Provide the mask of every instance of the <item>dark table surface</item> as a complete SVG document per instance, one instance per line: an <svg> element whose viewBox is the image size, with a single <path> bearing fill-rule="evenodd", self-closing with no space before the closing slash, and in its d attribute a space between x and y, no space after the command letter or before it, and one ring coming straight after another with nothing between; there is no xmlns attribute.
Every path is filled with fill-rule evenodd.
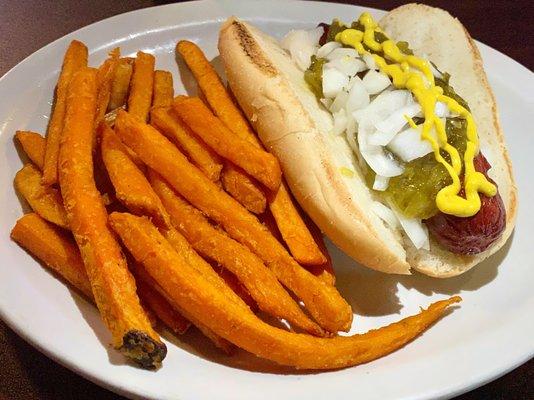
<svg viewBox="0 0 534 400"><path fill-rule="evenodd" d="M103 0L58 0L54 1L32 0L0 0L0 76L24 58L48 43L74 30L107 17L136 9L168 3L164 1L124 0L107 1ZM0 320L0 400L87 399L116 400L120 397L87 381L44 356L19 337ZM448 1L422 1L446 9L461 20L473 37L512 57L530 69L534 69L534 5L529 1ZM462 400L491 399L521 400L534 398L534 361L531 361L493 382L457 398ZM388 10L406 2L400 1L358 1L339 1L364 5Z"/></svg>

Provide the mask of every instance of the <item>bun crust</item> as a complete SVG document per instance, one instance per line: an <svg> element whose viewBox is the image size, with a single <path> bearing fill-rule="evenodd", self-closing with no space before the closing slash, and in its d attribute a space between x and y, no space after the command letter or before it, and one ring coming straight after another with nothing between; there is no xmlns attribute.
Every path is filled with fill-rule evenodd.
<svg viewBox="0 0 534 400"><path fill-rule="evenodd" d="M481 65L480 56L473 42L461 24L444 11L420 5L406 5L391 12L383 19L385 31L397 40L407 40L417 54L427 54L437 65L455 76L458 70L471 69L472 74L483 76L473 82L466 77L465 82L452 80L454 88L468 100L478 125L483 152L486 146L496 155L487 157L494 166L491 176L498 184L507 212L507 227L501 239L487 251L475 256L458 256L446 251L431 242L431 251L417 251L400 232L392 231L370 210L374 195L367 187L353 154L345 139L331 135L332 117L317 101L305 82L302 73L275 40L236 18L230 18L221 29L219 37L219 49L229 83L243 110L257 131L264 145L279 158L287 181L298 202L327 236L346 253L361 264L386 273L410 274L410 266L429 275L441 277L454 276L466 271L500 248L513 230L516 211L516 190L496 111L495 102ZM466 49L455 54L462 57L460 61L448 60L461 66L442 65L434 56L441 51L437 44L415 41L413 36L420 33L402 27L401 21L412 21L408 26L419 26L421 21L427 20L430 28L437 19L441 30L449 31L456 41L462 41ZM474 90L479 94L473 100L461 89ZM345 168L355 171L352 177L342 172ZM489 119L490 123L480 125L479 118ZM429 32L422 32L428 37Z"/></svg>

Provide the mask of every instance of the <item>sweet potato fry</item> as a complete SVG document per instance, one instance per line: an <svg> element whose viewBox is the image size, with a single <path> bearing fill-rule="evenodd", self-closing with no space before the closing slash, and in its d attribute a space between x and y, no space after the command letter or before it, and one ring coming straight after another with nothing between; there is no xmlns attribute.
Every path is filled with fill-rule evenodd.
<svg viewBox="0 0 534 400"><path fill-rule="evenodd" d="M154 108L151 112L151 124L155 127L180 148L194 164L214 182L218 181L223 166L220 157L216 154L193 134L187 126L171 113L169 108Z"/></svg>
<svg viewBox="0 0 534 400"><path fill-rule="evenodd" d="M139 51L134 62L130 85L130 90L128 98L128 112L137 117L142 121L147 121L152 101L152 97L154 80L154 71L155 59L153 55Z"/></svg>
<svg viewBox="0 0 534 400"><path fill-rule="evenodd" d="M236 276L225 268L221 266L216 265L212 262L212 266L214 269L224 281L228 287L234 291L247 305L254 313L258 310L258 306L256 302L252 297L250 293L246 287L242 284Z"/></svg>
<svg viewBox="0 0 534 400"><path fill-rule="evenodd" d="M228 193L248 210L256 214L260 214L265 211L267 204L267 199L259 184L250 177L242 170L230 162L226 162L221 177L221 181L224 189Z"/></svg>
<svg viewBox="0 0 534 400"><path fill-rule="evenodd" d="M171 73L167 71L159 70L154 71L154 85L153 92L152 107L170 107L172 103L174 95L173 78Z"/></svg>
<svg viewBox="0 0 534 400"><path fill-rule="evenodd" d="M33 213L29 213L20 218L11 232L11 238L17 242L18 244L44 263L47 267L54 271L83 294L89 299L93 300L93 295L85 269L76 244L66 232L49 223L43 219L37 214Z"/></svg>
<svg viewBox="0 0 534 400"><path fill-rule="evenodd" d="M230 94L225 87L217 73L213 67L206 58L202 51L196 44L189 41L179 41L176 47L176 51L181 55L198 82L198 85L215 115L231 130L242 139L256 144L260 147L259 142L239 109L234 103Z"/></svg>
<svg viewBox="0 0 534 400"><path fill-rule="evenodd" d="M243 139L255 144L260 147L259 142L238 109L232 101L231 97L222 83L218 75L197 45L188 41L180 41L177 45L176 50L183 58L197 80L200 95L216 116L220 118L230 130ZM267 201L263 192L255 181L233 165L227 162L222 173L222 183L225 190L248 210L256 214L261 214L265 210ZM238 118L234 117L237 113Z"/></svg>
<svg viewBox="0 0 534 400"><path fill-rule="evenodd" d="M262 321L251 312L246 313L219 293L217 289L194 270L171 247L153 226L148 229L137 229L130 219L136 217L113 213L110 217L110 223L121 237L125 245L136 259L143 264L149 274L169 296L173 303L184 309L197 318L216 333L240 347L256 355L282 364L304 369L335 369L364 363L386 355L400 348L415 338L442 316L449 306L462 300L457 296L437 302L419 314L373 331L348 337L319 338L303 334L297 334L273 327ZM146 256L146 248L151 249L150 256Z"/></svg>
<svg viewBox="0 0 534 400"><path fill-rule="evenodd" d="M241 138L261 148L259 140L234 101L231 93L224 85L216 72L197 45L188 41L180 41L177 45L176 49L182 56L195 77L201 90L214 114L235 134ZM304 265L317 265L324 264L326 260L315 242L293 203L285 185L281 185L279 190L270 201L270 208L284 240L288 246L291 253L298 262ZM224 172L223 177L223 185L228 192L248 209L253 212L247 205L249 203L240 201L240 197L234 195L233 186L224 183L233 181ZM241 178L236 182L241 182Z"/></svg>
<svg viewBox="0 0 534 400"><path fill-rule="evenodd" d="M189 265L200 273L220 292L226 295L229 299L240 307L247 311L249 311L248 307L239 296L228 287L223 280L214 270L211 265L200 256L198 254L191 246L185 238L176 230L171 228L171 229L161 231L165 238L178 254L179 253Z"/></svg>
<svg viewBox="0 0 534 400"><path fill-rule="evenodd" d="M79 41L73 40L70 44L65 54L61 72L56 86L55 101L49 123L46 136L46 148L43 172L43 183L48 186L57 183L58 177L58 156L63 127L63 123L65 112L65 106L68 86L75 73L87 65L88 53L87 47Z"/></svg>
<svg viewBox="0 0 534 400"><path fill-rule="evenodd" d="M327 285L298 265L285 249L256 218L188 161L178 149L154 128L141 122L125 112L119 112L116 123L116 132L123 142L133 149L146 164L160 174L177 192L224 228L229 235L246 246L264 261L282 283L297 295L305 304L308 310L321 327L331 332L349 329L352 319L351 308L334 287Z"/></svg>
<svg viewBox="0 0 534 400"><path fill-rule="evenodd" d="M78 290L94 303L94 298L88 277L78 248L73 238L64 231L47 222L33 212L25 215L18 220L11 233L11 238ZM137 288L140 298L148 307L147 311L149 319L153 320L152 311L169 329L178 334L184 333L188 326L188 321L176 311L172 307L161 295L147 286L144 281L140 283Z"/></svg>
<svg viewBox="0 0 534 400"><path fill-rule="evenodd" d="M233 273L247 289L261 310L275 317L282 318L295 325L315 335L324 335L322 329L309 319L277 280L275 275L265 266L261 260L245 247L210 224L200 211L196 209L176 194L170 186L156 173L150 170L149 178L154 189L161 199L165 207L170 214L172 223L186 238L197 251L206 257L215 261Z"/></svg>
<svg viewBox="0 0 534 400"><path fill-rule="evenodd" d="M227 128L207 107L199 98L189 98L173 103L173 110L191 129L201 139L218 154L241 168L271 190L276 191L281 184L281 170L277 159L272 155L253 145L249 142L240 138Z"/></svg>
<svg viewBox="0 0 534 400"><path fill-rule="evenodd" d="M329 255L325 248L324 254L330 264L325 264L317 266L305 266L305 268L324 282L330 285L334 285L335 281ZM275 220L270 210L265 211L259 218L261 222L265 225L270 232L278 241L282 243L283 239ZM314 239L317 241L318 237L317 239L314 235ZM324 242L321 241L324 247Z"/></svg>
<svg viewBox="0 0 534 400"><path fill-rule="evenodd" d="M185 333L190 326L190 322L172 307L170 303L165 298L134 270L134 274L136 281L138 295L142 301L144 303L152 310L166 327L176 334L180 335Z"/></svg>
<svg viewBox="0 0 534 400"><path fill-rule="evenodd" d="M125 58L121 58L117 65L111 88L110 98L107 111L110 112L125 105L127 100L128 93L130 85L130 81L133 70L133 60Z"/></svg>
<svg viewBox="0 0 534 400"><path fill-rule="evenodd" d="M43 167L46 148L46 139L39 134L35 132L29 131L17 131L15 136L19 142L22 148L30 160L42 171Z"/></svg>
<svg viewBox="0 0 534 400"><path fill-rule="evenodd" d="M100 121L104 119L111 97L111 92L116 70L119 63L120 52L120 48L116 48L110 52L109 56L99 68L97 77L98 81L97 113L95 121L97 126Z"/></svg>
<svg viewBox="0 0 534 400"><path fill-rule="evenodd" d="M101 146L102 158L111 181L115 190L116 197L133 213L139 215L146 215L150 217L158 227L170 227L170 223L168 215L163 206L160 199L152 189L149 183L144 175L130 158L127 149L121 142L110 127L103 122L99 127L101 138Z"/></svg>
<svg viewBox="0 0 534 400"><path fill-rule="evenodd" d="M63 228L69 229L67 215L63 206L63 202L60 194L58 190L52 187L44 186L42 182L42 174L36 167L31 164L26 164L15 176L14 182L16 188L29 204L32 209L43 218Z"/></svg>
<svg viewBox="0 0 534 400"><path fill-rule="evenodd" d="M93 172L92 147L97 96L97 70L90 68L84 68L75 74L68 88L64 126L59 157L59 181L70 226L80 250L98 308L105 323L112 333L114 346L119 349L126 355L144 367L157 367L166 355L166 348L153 328L139 301L136 291L135 281L128 269L127 263L114 236L107 226L107 213L94 181Z"/></svg>
<svg viewBox="0 0 534 400"><path fill-rule="evenodd" d="M200 257L181 234L171 227L170 218L161 201L144 175L127 156L125 147L107 125L103 124L99 127L102 132L102 151L103 159L116 191L117 198L133 213L149 216L161 229L167 239L176 250L185 257L188 263L204 275L213 284L218 287L220 291L227 294L229 298L238 303L242 303L238 296L225 285L223 280L212 268L210 264Z"/></svg>
<svg viewBox="0 0 534 400"><path fill-rule="evenodd" d="M305 214L304 219L305 223L315 242L324 256L326 260L325 264L319 265L307 265L306 268L325 282L331 285L335 285L335 272L333 266L331 257L325 244L323 234L314 222Z"/></svg>
<svg viewBox="0 0 534 400"><path fill-rule="evenodd" d="M147 273L140 260L137 260L138 264L133 264L135 274L155 289L184 316L190 321L207 337L219 348L229 355L233 352L233 345L217 335L196 317L189 314L187 309L183 309L179 306L173 303L172 298L163 290L159 284L151 275ZM183 252L182 243L176 243L176 236L172 236L167 235L174 243L169 242L159 234L167 245L171 247L175 253L180 255L181 262L190 267L197 273L201 274L207 282L214 285L217 291L244 313L251 313L250 309L240 300L235 302L235 298L229 297L227 291L231 291L211 268L211 272L204 268L191 258L191 253L187 251ZM138 217L125 213L112 213L111 215L127 222L129 227L135 231L145 231L149 232L154 227L146 218ZM130 233L123 230L124 224L114 225L112 217L110 215L110 222L113 228L119 235L123 241L130 237ZM150 250L144 255L150 257ZM221 290L221 287L226 287L226 290ZM185 248L190 248L186 243ZM217 277L212 276L213 272ZM193 260L193 264L189 263Z"/></svg>
<svg viewBox="0 0 534 400"><path fill-rule="evenodd" d="M274 194L275 198L270 203L270 209L282 236L292 255L300 264L307 265L318 265L325 264L327 260L321 251L307 227L298 211L294 205L284 181L278 191Z"/></svg>

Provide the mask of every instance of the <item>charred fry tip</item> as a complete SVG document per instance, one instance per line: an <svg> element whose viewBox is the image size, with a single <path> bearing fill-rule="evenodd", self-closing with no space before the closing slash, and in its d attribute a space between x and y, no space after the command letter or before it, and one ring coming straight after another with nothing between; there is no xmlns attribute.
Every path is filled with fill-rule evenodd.
<svg viewBox="0 0 534 400"><path fill-rule="evenodd" d="M144 332L136 330L131 330L126 333L123 338L123 343L120 349L121 352L144 368L151 369L156 369L160 367L163 360L166 356L167 352L167 348L164 343L156 341Z"/></svg>

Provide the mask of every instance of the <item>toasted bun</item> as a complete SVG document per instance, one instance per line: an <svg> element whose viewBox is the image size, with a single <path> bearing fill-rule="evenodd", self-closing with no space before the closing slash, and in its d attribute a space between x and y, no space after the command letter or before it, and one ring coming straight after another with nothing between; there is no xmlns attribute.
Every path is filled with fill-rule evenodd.
<svg viewBox="0 0 534 400"><path fill-rule="evenodd" d="M412 4L393 9L379 24L392 39L408 41L415 54L425 55L441 69L451 73L451 82L456 91L468 101L477 124L482 150L492 165L490 176L498 185L507 213L507 226L501 238L485 252L472 256L457 255L447 251L431 240L431 251L416 250L402 233L388 228L371 210L374 195L366 185L352 151L344 138L332 135L332 116L319 103L304 81L303 74L273 38L269 37L248 24L231 17L222 27L219 38L219 49L230 85L245 113L258 132L264 145L279 158L289 185L298 202L327 236L345 252L361 264L386 273L410 274L410 267L435 277L449 277L463 273L495 252L505 243L513 230L516 212L516 189L496 110L495 101L482 66L480 55L473 41L463 26L445 11L427 6ZM348 177L341 173L342 166L356 171L356 176Z"/></svg>

